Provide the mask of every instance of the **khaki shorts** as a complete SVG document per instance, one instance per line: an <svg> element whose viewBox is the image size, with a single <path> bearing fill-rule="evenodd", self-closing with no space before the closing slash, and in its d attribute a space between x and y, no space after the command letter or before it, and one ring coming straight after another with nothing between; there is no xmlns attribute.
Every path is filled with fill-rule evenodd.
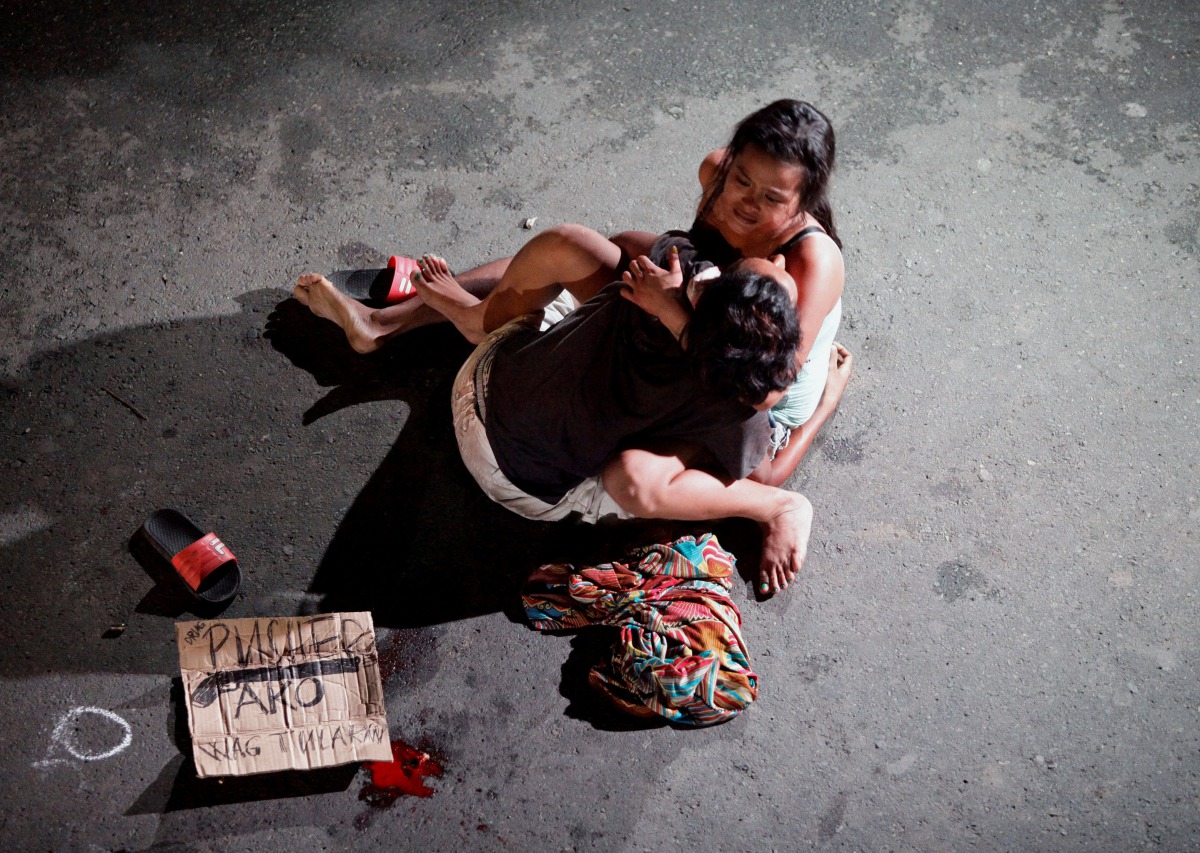
<svg viewBox="0 0 1200 853"><path fill-rule="evenodd" d="M542 318L539 313L527 315L512 321L489 335L475 350L460 369L453 386L452 407L455 434L464 464L488 497L510 510L527 518L544 521L559 520L576 513L585 521L593 523L603 517L627 519L633 516L618 505L605 491L599 476L588 478L572 489L557 503L551 504L526 493L513 484L500 469L488 440L479 402L485 399L492 358L500 341L517 331L530 328L538 328Z"/></svg>

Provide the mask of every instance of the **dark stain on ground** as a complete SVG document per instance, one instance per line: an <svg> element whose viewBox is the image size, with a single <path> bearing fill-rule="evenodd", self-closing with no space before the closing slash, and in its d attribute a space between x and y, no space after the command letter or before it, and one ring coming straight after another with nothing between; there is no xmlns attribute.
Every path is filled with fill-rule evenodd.
<svg viewBox="0 0 1200 853"><path fill-rule="evenodd" d="M853 436L830 435L822 442L821 449L824 456L831 461L841 464L854 464L859 463L863 460L864 454L863 434L859 433Z"/></svg>
<svg viewBox="0 0 1200 853"><path fill-rule="evenodd" d="M412 747L400 740L394 740L391 744L392 758L391 762L377 761L363 762L363 769L369 774L369 780L360 793L359 798L375 808L387 808L401 796L429 797L435 790L426 784L427 780L441 777L444 771L443 766L427 752Z"/></svg>
<svg viewBox="0 0 1200 853"><path fill-rule="evenodd" d="M440 223L446 220L455 201L455 195L446 187L429 187L420 205L420 211L432 221Z"/></svg>
<svg viewBox="0 0 1200 853"><path fill-rule="evenodd" d="M834 799L830 806L820 818L818 832L818 839L820 844L824 844L831 840L839 831L843 824L848 802L847 796L843 793L839 793Z"/></svg>
<svg viewBox="0 0 1200 853"><path fill-rule="evenodd" d="M377 249L362 242L354 241L341 245L338 249L338 260L349 269L364 269L381 268L385 266L388 256Z"/></svg>
<svg viewBox="0 0 1200 853"><path fill-rule="evenodd" d="M971 566L965 559L960 558L942 563L937 570L937 578L933 586L938 594L948 602L953 602L974 592L987 592L987 578Z"/></svg>
<svg viewBox="0 0 1200 853"><path fill-rule="evenodd" d="M931 493L934 496L951 500L957 500L961 499L967 495L968 491L961 481L954 477L950 477L932 486Z"/></svg>
<svg viewBox="0 0 1200 853"><path fill-rule="evenodd" d="M582 846L594 849L596 845L600 844L605 836L603 832L591 829L584 825L576 824L570 828L569 835L574 843L574 849L578 849Z"/></svg>
<svg viewBox="0 0 1200 853"><path fill-rule="evenodd" d="M284 121L280 128L280 168L274 178L280 187L287 191L292 201L299 205L313 206L325 200L319 178L314 173L310 165L313 155L323 143L322 130L317 122L305 117L292 117Z"/></svg>
<svg viewBox="0 0 1200 853"><path fill-rule="evenodd" d="M435 676L439 668L436 650L438 635L434 627L392 629L378 643L381 678L386 693L391 694L404 690L411 690L427 683Z"/></svg>
<svg viewBox="0 0 1200 853"><path fill-rule="evenodd" d="M831 671L836 660L825 654L808 654L800 664L798 673L804 682L812 683Z"/></svg>
<svg viewBox="0 0 1200 853"><path fill-rule="evenodd" d="M360 791L358 798L370 807L356 818L354 824L357 829L364 830L371 824L374 818L373 812L389 808L401 797L410 796L421 798L432 796L436 791L426 783L431 779L440 778L444 772L443 763L428 752L411 746L399 739L391 742L393 760L388 762L380 761L365 761L362 766L369 778Z"/></svg>

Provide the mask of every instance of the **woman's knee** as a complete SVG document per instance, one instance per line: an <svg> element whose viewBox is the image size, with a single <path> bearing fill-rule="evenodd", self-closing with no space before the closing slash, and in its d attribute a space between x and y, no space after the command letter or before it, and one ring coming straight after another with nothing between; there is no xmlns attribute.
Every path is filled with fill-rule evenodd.
<svg viewBox="0 0 1200 853"><path fill-rule="evenodd" d="M621 251L607 238L592 229L576 224L560 224L541 232L535 239L540 243L542 250L560 262L608 266L614 264Z"/></svg>
<svg viewBox="0 0 1200 853"><path fill-rule="evenodd" d="M624 258L633 259L641 255L649 255L658 236L650 232L638 231L623 231L608 238L622 253Z"/></svg>

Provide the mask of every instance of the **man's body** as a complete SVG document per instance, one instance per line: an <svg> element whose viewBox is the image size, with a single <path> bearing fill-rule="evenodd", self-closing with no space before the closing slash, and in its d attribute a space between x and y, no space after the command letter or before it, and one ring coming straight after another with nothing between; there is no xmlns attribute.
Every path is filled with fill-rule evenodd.
<svg viewBox="0 0 1200 853"><path fill-rule="evenodd" d="M670 331L623 297L614 283L546 332L512 323L487 337L460 372L455 384L454 421L464 461L486 493L515 512L548 521L576 513L590 522L604 516L700 520L740 516L756 520L765 532L760 591L782 590L803 564L811 523L812 505L802 496L746 479L763 458L769 432L765 411L770 400L753 407L701 380L695 364ZM753 272L787 287L787 273L768 261L748 261ZM784 310L794 312L788 298Z"/></svg>
<svg viewBox="0 0 1200 853"><path fill-rule="evenodd" d="M765 456L766 428L761 416L731 395L718 402L693 372L673 370L668 359L653 366L675 381L691 382L671 395L646 395L643 422L613 418L609 434L577 439L571 400L588 371L564 372L550 383L502 366L520 356L501 357L500 391L488 388L489 368L479 366L487 351L502 347L488 335L456 379L454 399L456 433L465 462L489 497L528 517L551 519L577 512L593 519L605 514L685 520L745 517L758 521L764 532L764 544L759 589L764 592L785 588L805 560L813 510L805 497L747 479L750 469ZM612 290L602 308L589 307L574 323L560 323L535 340L532 331L514 331L501 324L526 310L526 300L557 282L600 290L589 283L597 270L591 257L559 258L555 274L532 266L528 276L512 275L523 267L523 248L504 275L518 285L510 290L502 286L482 302L466 293L439 258L423 258L422 275L415 281L423 296L472 339L483 329L497 329L492 335L511 336L543 354L526 360L535 366L548 357L590 368L589 391L596 396L578 417L600 420L604 411L625 413L628 402L621 369L636 369L636 363L615 364L604 359L583 341L606 335L597 324L626 340L640 324L655 330L654 321ZM296 286L297 297L350 332L359 307L347 303L321 276L305 275ZM539 446L579 457L557 463L559 477L519 469L522 441L511 424L554 410L559 412L557 425L531 423L537 436L525 439L524 459L535 458ZM752 274L770 279L795 300L795 283L778 262L757 259L741 261ZM790 301L781 316L790 317L793 338L784 359L791 369L787 380L769 387L778 392L752 407L764 411L780 397L794 373L795 311ZM657 356L681 347L668 330L658 326ZM498 392L500 420L489 425L488 400ZM678 404L692 392L705 403L694 411ZM768 329L767 346L778 346L781 340ZM718 421L699 413L712 404ZM679 275L679 262L658 258ZM483 418L475 405L483 400Z"/></svg>
<svg viewBox="0 0 1200 853"><path fill-rule="evenodd" d="M700 378L692 358L660 324L620 296L620 284L612 284L545 332L516 320L486 353L486 377L480 377L481 409L490 446L504 475L521 490L551 506L587 478L596 478L609 460L631 445L672 442L702 449L712 460L712 468L735 480L750 474L765 454L769 429L764 415L730 395L712 390Z"/></svg>

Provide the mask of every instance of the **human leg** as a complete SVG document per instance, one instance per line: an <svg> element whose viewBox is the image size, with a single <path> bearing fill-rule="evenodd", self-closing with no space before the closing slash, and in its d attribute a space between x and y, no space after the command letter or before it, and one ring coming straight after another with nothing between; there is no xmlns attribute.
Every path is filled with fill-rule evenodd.
<svg viewBox="0 0 1200 853"><path fill-rule="evenodd" d="M372 321L382 333L382 339L423 326L443 322L448 322L447 318L425 303L419 296L403 303L375 310L372 314ZM486 263L455 276L456 281L468 293L482 300L497 287L512 259L511 256Z"/></svg>
<svg viewBox="0 0 1200 853"><path fill-rule="evenodd" d="M395 335L429 324L446 321L445 317L424 303L419 296L399 304L373 309L344 294L319 274L307 273L300 276L292 295L319 316L334 322L343 329L352 348L361 353L371 352ZM457 280L465 291L481 299L494 290L512 259L505 258L486 263L458 276Z"/></svg>
<svg viewBox="0 0 1200 853"><path fill-rule="evenodd" d="M616 278L622 250L597 232L577 225L562 225L536 235L516 256L486 263L463 274L451 276L444 262L434 264L427 282L424 273L417 281L418 297L397 305L374 310L339 292L325 277L311 273L300 276L292 295L319 315L340 325L354 350L365 353L376 349L393 336L428 324L450 320L473 342L478 343L486 333L517 316L544 308L564 287L582 303Z"/></svg>
<svg viewBox="0 0 1200 853"><path fill-rule="evenodd" d="M435 268L436 279L427 283L417 278L418 297L396 305L373 310L340 292L322 276L310 273L301 276L292 294L319 315L340 325L356 352L370 352L395 335L429 324L451 320L469 340L478 344L483 335L519 315L542 309L564 288L582 303L618 277L622 249L597 232L579 225L561 225L536 235L516 256L489 262L459 275L449 276L449 269ZM641 245L635 238L630 245ZM636 236L642 232L625 232Z"/></svg>
<svg viewBox="0 0 1200 853"><path fill-rule="evenodd" d="M422 274L413 281L424 303L450 320L468 340L477 343L488 333L516 317L542 309L565 288L580 302L588 300L614 279L620 259L620 248L598 233L578 225L563 225L550 229L535 236L512 258L495 289L482 299L468 292L439 257L422 258Z"/></svg>
<svg viewBox="0 0 1200 853"><path fill-rule="evenodd" d="M626 231L612 235L609 239L622 253L622 268L617 270L618 273L623 272L623 266L627 265L629 261L643 255L649 255L653 246L659 235L648 232L638 231Z"/></svg>
<svg viewBox="0 0 1200 853"><path fill-rule="evenodd" d="M705 520L740 516L758 522L763 532L763 552L759 578L759 591L773 593L785 588L795 577L805 559L812 521L812 504L803 496L747 479L727 483L700 469L687 467L693 458L689 451L678 453L634 449L623 452L605 467L602 477L604 488L623 509L638 517L683 520Z"/></svg>

